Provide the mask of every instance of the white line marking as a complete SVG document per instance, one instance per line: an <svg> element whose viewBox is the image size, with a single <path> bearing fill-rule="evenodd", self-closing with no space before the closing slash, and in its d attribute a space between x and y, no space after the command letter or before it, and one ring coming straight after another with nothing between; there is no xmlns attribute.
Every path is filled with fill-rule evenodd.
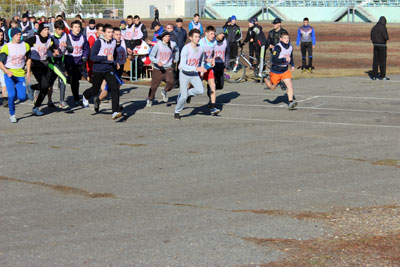
<svg viewBox="0 0 400 267"><path fill-rule="evenodd" d="M313 96L306 99L296 101L299 102L297 103L308 101L319 97L317 96Z"/></svg>
<svg viewBox="0 0 400 267"><path fill-rule="evenodd" d="M400 129L400 126L392 125L384 125L364 124L344 123L336 122L332 122L310 121L304 121L282 120L263 119L249 118L232 117L216 116L196 116L196 118L200 118L201 117L206 118L232 120L256 121L269 122L285 123L308 124L332 125L343 126L365 127L382 128L387 128ZM143 111L139 111L136 113L150 114L167 115L172 117L174 113L156 112Z"/></svg>
<svg viewBox="0 0 400 267"><path fill-rule="evenodd" d="M309 108L316 109L326 104L324 103L318 105L317 106L311 107Z"/></svg>

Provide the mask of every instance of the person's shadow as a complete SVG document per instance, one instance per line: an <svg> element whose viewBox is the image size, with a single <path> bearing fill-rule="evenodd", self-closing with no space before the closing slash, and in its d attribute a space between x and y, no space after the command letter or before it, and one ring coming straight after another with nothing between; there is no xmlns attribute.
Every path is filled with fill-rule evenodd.
<svg viewBox="0 0 400 267"><path fill-rule="evenodd" d="M125 105L122 111L122 115L121 119L117 120L117 122L125 122L139 110L143 109L146 107L147 101L145 98L144 100L136 101L130 101L123 104L128 104L126 107Z"/></svg>
<svg viewBox="0 0 400 267"><path fill-rule="evenodd" d="M222 111L224 107L224 105L229 103L234 99L238 98L241 95L237 92L231 92L217 96L216 101L216 106ZM188 117L196 115L203 115L210 116L211 114L208 104L206 104L199 107L194 108L190 113L186 115L182 115L182 117Z"/></svg>
<svg viewBox="0 0 400 267"><path fill-rule="evenodd" d="M134 86L132 87L121 89L120 89L119 93L120 91L120 96L125 95L123 94L128 94L133 90L137 89L139 88Z"/></svg>

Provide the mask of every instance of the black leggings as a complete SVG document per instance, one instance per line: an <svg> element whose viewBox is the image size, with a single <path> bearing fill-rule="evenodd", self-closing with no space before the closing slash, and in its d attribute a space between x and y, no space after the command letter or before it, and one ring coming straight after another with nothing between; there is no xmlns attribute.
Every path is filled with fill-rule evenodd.
<svg viewBox="0 0 400 267"><path fill-rule="evenodd" d="M81 65L71 64L66 64L65 67L69 77L71 85L71 89L73 96L75 102L79 101L79 83L82 77L81 69Z"/></svg>
<svg viewBox="0 0 400 267"><path fill-rule="evenodd" d="M94 72L93 75L93 80L92 87L84 91L83 96L88 100L93 96L98 96L103 80L106 80L109 90L111 94L112 102L112 111L115 112L119 112L119 85L114 75L115 75L114 70L110 70L112 71L104 72Z"/></svg>
<svg viewBox="0 0 400 267"><path fill-rule="evenodd" d="M224 88L224 74L225 64L223 63L215 63L214 70L215 82L217 91L218 90L220 90Z"/></svg>
<svg viewBox="0 0 400 267"><path fill-rule="evenodd" d="M313 46L311 42L302 42L301 45L302 63L302 69L307 68L312 68L312 61L313 57L312 56ZM307 66L307 53L308 51L308 54L309 62Z"/></svg>
<svg viewBox="0 0 400 267"><path fill-rule="evenodd" d="M39 90L40 92L37 99L36 100L34 107L40 107L45 97L47 96L50 85L50 81L54 79L56 79L57 75L51 70L47 67L43 67L35 66L32 69L33 74L38 84L33 85L32 88L35 90Z"/></svg>

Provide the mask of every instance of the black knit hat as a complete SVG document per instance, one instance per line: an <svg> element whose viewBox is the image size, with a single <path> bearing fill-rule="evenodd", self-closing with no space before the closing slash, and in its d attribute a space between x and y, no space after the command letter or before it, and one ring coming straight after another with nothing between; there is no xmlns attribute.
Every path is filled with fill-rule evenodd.
<svg viewBox="0 0 400 267"><path fill-rule="evenodd" d="M46 28L50 28L50 25L47 23L41 23L39 24L38 33L42 33L40 32L42 31Z"/></svg>
<svg viewBox="0 0 400 267"><path fill-rule="evenodd" d="M167 31L163 31L158 37L157 35L157 39L162 40L166 35L170 35L171 34Z"/></svg>

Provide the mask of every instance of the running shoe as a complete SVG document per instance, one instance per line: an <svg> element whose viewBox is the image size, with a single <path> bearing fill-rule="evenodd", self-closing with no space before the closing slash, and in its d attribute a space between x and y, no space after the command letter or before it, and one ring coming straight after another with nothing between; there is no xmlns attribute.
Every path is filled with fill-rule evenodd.
<svg viewBox="0 0 400 267"><path fill-rule="evenodd" d="M59 105L59 108L64 109L68 108L69 106L65 101L61 101Z"/></svg>
<svg viewBox="0 0 400 267"><path fill-rule="evenodd" d="M74 103L75 107L79 106L80 105L79 101L75 101Z"/></svg>
<svg viewBox="0 0 400 267"><path fill-rule="evenodd" d="M390 78L388 77L382 77L384 78L379 78L379 80L390 80Z"/></svg>
<svg viewBox="0 0 400 267"><path fill-rule="evenodd" d="M12 123L16 123L17 121L16 117L17 116L14 115L10 116L10 122Z"/></svg>
<svg viewBox="0 0 400 267"><path fill-rule="evenodd" d="M112 119L114 120L121 117L122 115L122 113L120 112L114 112L112 115Z"/></svg>
<svg viewBox="0 0 400 267"><path fill-rule="evenodd" d="M215 107L210 110L211 114L211 115L216 116L219 112L220 114L220 109L219 109Z"/></svg>
<svg viewBox="0 0 400 267"><path fill-rule="evenodd" d="M99 112L100 104L100 99L97 97L95 97L94 102L94 110L95 112Z"/></svg>
<svg viewBox="0 0 400 267"><path fill-rule="evenodd" d="M192 96L188 96L186 102L188 104L190 104Z"/></svg>
<svg viewBox="0 0 400 267"><path fill-rule="evenodd" d="M40 116L44 115L44 113L40 111L37 107L36 107L32 109L32 114L36 116Z"/></svg>
<svg viewBox="0 0 400 267"><path fill-rule="evenodd" d="M146 107L152 107L152 100L147 99Z"/></svg>
<svg viewBox="0 0 400 267"><path fill-rule="evenodd" d="M82 106L85 108L89 108L89 102L83 95L82 100Z"/></svg>
<svg viewBox="0 0 400 267"><path fill-rule="evenodd" d="M53 109L56 108L55 104L51 101L49 101L47 105L48 105L48 107Z"/></svg>
<svg viewBox="0 0 400 267"><path fill-rule="evenodd" d="M230 75L229 75L225 73L224 72L224 77L226 80L230 80L231 76L230 78Z"/></svg>
<svg viewBox="0 0 400 267"><path fill-rule="evenodd" d="M163 102L167 103L168 101L167 91L166 93L165 90L161 90L161 94L163 99Z"/></svg>
<svg viewBox="0 0 400 267"><path fill-rule="evenodd" d="M290 110L294 110L297 105L297 102L293 101L290 101L288 105L288 109Z"/></svg>
<svg viewBox="0 0 400 267"><path fill-rule="evenodd" d="M301 72L303 73L307 72L307 69L304 68L303 67Z"/></svg>
<svg viewBox="0 0 400 267"><path fill-rule="evenodd" d="M181 118L180 113L175 113L174 116L175 119L180 120Z"/></svg>
<svg viewBox="0 0 400 267"><path fill-rule="evenodd" d="M307 70L309 73L313 73L313 72L312 68L308 68Z"/></svg>

